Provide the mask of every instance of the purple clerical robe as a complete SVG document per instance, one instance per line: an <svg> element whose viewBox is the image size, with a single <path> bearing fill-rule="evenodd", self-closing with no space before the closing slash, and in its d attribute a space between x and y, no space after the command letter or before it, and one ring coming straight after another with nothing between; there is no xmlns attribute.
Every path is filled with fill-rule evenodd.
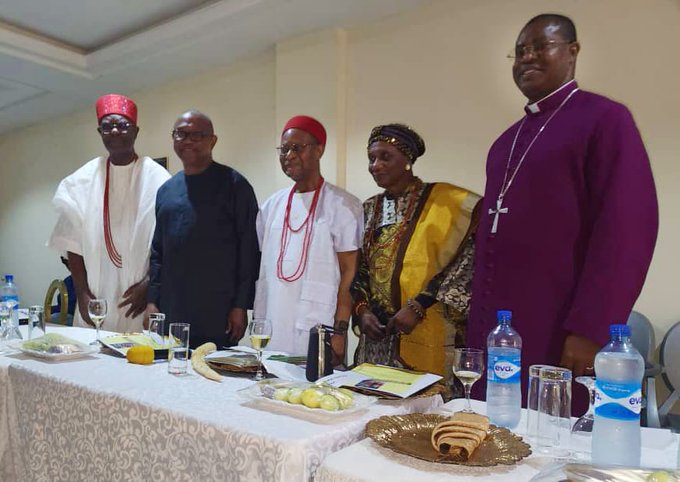
<svg viewBox="0 0 680 482"><path fill-rule="evenodd" d="M568 97L577 86L574 80L540 101L525 108L526 116L509 162L508 180L526 151L526 156L505 196L502 207L509 211L499 215L496 234L491 233L496 202L503 183L513 142L522 121L514 124L498 138L489 151L483 213L476 240L475 271L467 343L470 347L485 347L487 335L496 324L496 310L513 310L513 324L523 339L522 365L524 397L528 367L533 364L559 364L565 337L571 333L589 338L600 344L608 342L608 326L613 323L625 323L643 285L652 256L658 229L658 209L655 188L648 157L634 120L626 107L600 95L578 90ZM477 383L475 395L484 397L486 383ZM539 130L554 113L542 133L536 137Z"/></svg>

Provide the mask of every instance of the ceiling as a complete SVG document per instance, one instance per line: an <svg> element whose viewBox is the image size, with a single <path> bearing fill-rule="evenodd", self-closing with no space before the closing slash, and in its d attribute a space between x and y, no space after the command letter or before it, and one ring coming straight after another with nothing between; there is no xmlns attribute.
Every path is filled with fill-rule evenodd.
<svg viewBox="0 0 680 482"><path fill-rule="evenodd" d="M427 4L433 0L58 0L0 0L0 133L78 110L92 104L99 95L112 91L131 92L194 74L262 52L283 39L310 31L334 27L353 27Z"/></svg>

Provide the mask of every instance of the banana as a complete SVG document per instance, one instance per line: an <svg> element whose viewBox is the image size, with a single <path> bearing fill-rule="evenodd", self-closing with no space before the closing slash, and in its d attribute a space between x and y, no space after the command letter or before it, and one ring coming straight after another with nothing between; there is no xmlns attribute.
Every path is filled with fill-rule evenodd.
<svg viewBox="0 0 680 482"><path fill-rule="evenodd" d="M191 359L191 363L193 370L208 379L214 381L221 382L223 378L221 375L208 366L204 359L206 355L216 351L216 344L209 342L200 346L193 351Z"/></svg>
<svg viewBox="0 0 680 482"><path fill-rule="evenodd" d="M203 356L204 356L213 352L217 350L216 344L212 342L208 342L201 345L194 350L193 349L193 354L199 354Z"/></svg>

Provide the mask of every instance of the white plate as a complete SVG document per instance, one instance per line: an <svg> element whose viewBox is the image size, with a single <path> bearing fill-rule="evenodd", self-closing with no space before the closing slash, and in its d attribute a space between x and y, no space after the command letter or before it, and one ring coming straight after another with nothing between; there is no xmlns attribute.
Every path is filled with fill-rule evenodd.
<svg viewBox="0 0 680 482"><path fill-rule="evenodd" d="M42 351L27 349L22 346L22 344L17 344L15 348L27 355L38 358L55 361L75 359L90 355L99 351L99 347L87 345L80 343L76 345L81 350L79 351L66 353L62 352L63 353L57 352L57 353Z"/></svg>
<svg viewBox="0 0 680 482"><path fill-rule="evenodd" d="M300 404L294 404L265 397L262 393L260 382L253 385L247 388L239 390L238 393L242 398L264 404L272 408L278 408L285 412L285 411L305 416L326 417L335 418L342 417L356 413L365 409L377 401L377 398L356 393L353 393L353 405L347 409L334 411L329 411L318 408L310 408ZM263 382L273 384L277 387L290 387L294 386L303 388L316 386L313 383L307 383L293 382L276 379L268 379Z"/></svg>

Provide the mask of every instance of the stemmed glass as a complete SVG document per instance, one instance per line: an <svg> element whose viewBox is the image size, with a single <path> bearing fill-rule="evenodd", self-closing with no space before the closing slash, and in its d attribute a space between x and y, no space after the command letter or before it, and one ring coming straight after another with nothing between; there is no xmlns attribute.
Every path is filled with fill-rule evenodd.
<svg viewBox="0 0 680 482"><path fill-rule="evenodd" d="M589 393L589 406L587 412L576 421L571 430L573 434L582 435L590 435L593 429L594 417L594 405L596 393L595 386L595 377L591 376L580 376L574 379L575 381L585 386Z"/></svg>
<svg viewBox="0 0 680 482"><path fill-rule="evenodd" d="M269 342L272 335L272 323L268 320L254 320L250 325L250 339L252 347L258 351L258 368L254 380L258 381L265 378L262 369L262 352Z"/></svg>
<svg viewBox="0 0 680 482"><path fill-rule="evenodd" d="M101 343L100 334L100 328L107 314L107 301L104 299L91 299L88 303L88 313L92 321L95 325L96 329L96 340L90 343L90 345L95 345Z"/></svg>
<svg viewBox="0 0 680 482"><path fill-rule="evenodd" d="M453 374L459 379L463 385L465 390L466 404L462 412L474 413L471 407L470 397L471 387L481 376L484 370L484 354L483 350L471 348L458 348L454 350Z"/></svg>

